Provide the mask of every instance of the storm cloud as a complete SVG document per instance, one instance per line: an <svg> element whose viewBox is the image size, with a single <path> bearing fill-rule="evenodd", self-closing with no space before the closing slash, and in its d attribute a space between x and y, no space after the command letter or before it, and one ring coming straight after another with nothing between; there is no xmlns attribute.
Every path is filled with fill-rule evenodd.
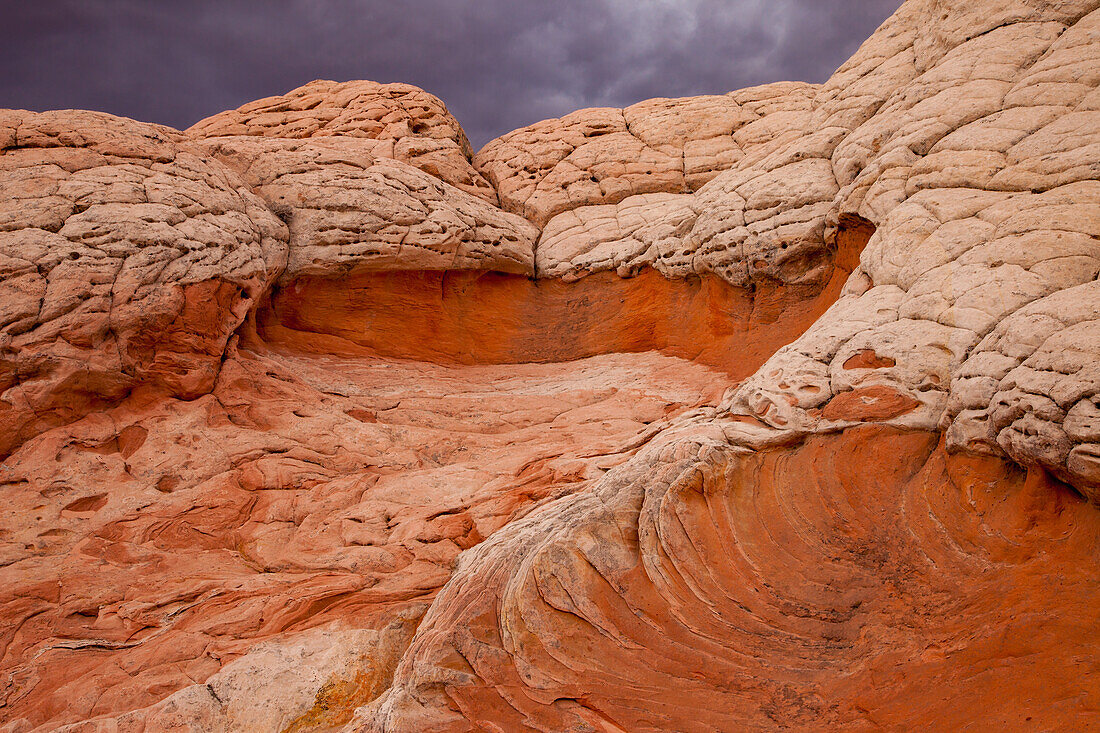
<svg viewBox="0 0 1100 733"><path fill-rule="evenodd" d="M43 0L10 4L0 31L0 106L32 109L89 108L184 128L206 116L254 99L282 93L313 79L402 81L418 85L441 97L464 126L475 148L508 130L587 106L624 106L649 97L716 93L777 80L823 81L899 6L900 0L195 0Z"/></svg>

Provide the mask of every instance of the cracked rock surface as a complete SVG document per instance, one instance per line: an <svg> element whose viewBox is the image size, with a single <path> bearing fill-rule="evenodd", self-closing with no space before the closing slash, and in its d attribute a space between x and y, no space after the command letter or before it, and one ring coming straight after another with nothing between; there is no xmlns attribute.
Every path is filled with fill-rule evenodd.
<svg viewBox="0 0 1100 733"><path fill-rule="evenodd" d="M583 110L506 134L475 154L441 100L410 85L320 81L210 117L184 132L87 111L0 111L0 728L0 732L404 731L1081 730L1099 729L1100 543L1100 5L1096 0L908 0L825 84L779 83L718 95Z"/></svg>
<svg viewBox="0 0 1100 733"><path fill-rule="evenodd" d="M281 279L287 283L306 275L337 277L356 272L394 270L488 270L527 275L533 274L534 243L538 233L533 225L398 159L375 156L376 147L356 137L333 136L304 139L263 138L241 136L208 138L194 143L194 147L238 170L263 199L288 222L291 257Z"/></svg>
<svg viewBox="0 0 1100 733"><path fill-rule="evenodd" d="M287 251L287 229L237 174L180 146L184 136L172 130L94 112L72 111L37 113L6 110L0 113L0 379L0 455L5 455L33 434L119 400L139 385L189 399L210 390L228 341L252 305L284 267Z"/></svg>
<svg viewBox="0 0 1100 733"><path fill-rule="evenodd" d="M1025 465L1041 465L1090 496L1096 496L1095 440L1086 428L1075 441L1061 427L1067 411L1099 394L1100 382L1088 365L1100 346L1094 335L1095 282L1100 271L1100 149L1097 145L1100 13L1093 2L1057 4L1000 3L989 15L968 10L935 18L935 3L907 3L823 88L817 118L821 123L853 116L845 90L854 89L860 103L864 87L890 92L873 101L876 111L836 144L830 160L839 190L825 218L826 227L854 214L877 226L844 297L803 337L780 351L726 403L734 413L751 415L780 430L823 432L861 420L858 410L828 409L831 400L874 387L913 407L884 420L905 427L946 428L951 449L978 449L1008 456ZM1025 378L1025 359L1043 365L1042 342L1075 344L1059 358L1058 387L1053 376ZM843 369L852 353L869 349L896 362L888 367ZM1040 322L1046 299L1065 321ZM938 30L924 37L915 31L925 21ZM1020 381L1001 381L1018 365Z"/></svg>
<svg viewBox="0 0 1100 733"><path fill-rule="evenodd" d="M280 96L258 100L200 121L187 130L192 138L243 136L297 139L327 137L351 137L360 141L376 156L402 161L493 204L497 203L497 193L471 165L471 148L462 128L438 98L412 85L396 83L384 84L362 80L343 82L317 80Z"/></svg>

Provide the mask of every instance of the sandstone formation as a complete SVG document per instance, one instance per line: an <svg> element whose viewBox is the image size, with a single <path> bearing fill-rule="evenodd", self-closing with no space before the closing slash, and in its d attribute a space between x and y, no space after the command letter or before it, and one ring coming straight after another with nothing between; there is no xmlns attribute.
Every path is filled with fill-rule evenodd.
<svg viewBox="0 0 1100 733"><path fill-rule="evenodd" d="M358 139L374 156L403 161L494 205L498 201L496 192L471 165L472 149L461 127L438 98L416 87L405 84L381 84L369 81L334 82L317 80L281 96L262 99L200 121L186 132L194 139L228 136L295 139L337 136Z"/></svg>
<svg viewBox="0 0 1100 733"><path fill-rule="evenodd" d="M373 155L374 148L357 138L329 137L302 140L238 137L220 137L199 141L192 146L238 170L254 189L289 225L290 258L282 279L287 283L308 275L321 275L329 278L357 272L387 270L484 270L533 275L534 245L539 231L524 219L505 212L401 161Z"/></svg>
<svg viewBox="0 0 1100 733"><path fill-rule="evenodd" d="M1088 311L1097 306L1087 295L1100 272L1100 184L1095 181L1099 164L1096 43L1100 22L1094 3L1024 4L1005 2L938 16L936 3L907 3L821 90L820 124L849 119L859 125L834 148L833 168L839 188L830 219L856 214L877 226L846 296L801 339L782 350L734 395L729 406L784 430L829 430L861 419L858 413L823 414L832 398L876 386L920 405L887 418L894 425L924 429L947 428L951 447L1009 456L1023 465L1042 465L1093 498L1097 489L1094 434L1084 429L1079 448L1063 431L1065 416L1081 402L1094 402L1100 383L1088 365L1100 342L1088 336ZM898 363L887 368L844 369L852 354L869 349ZM1068 338L1074 342L1060 353L1060 390L1043 361L1044 343L1057 350ZM873 117L852 105L852 95L882 89ZM1077 287L1083 304L1063 313L1056 304ZM1036 323L1047 298L1064 322ZM1073 469L1068 464L1070 451L1076 449Z"/></svg>
<svg viewBox="0 0 1100 733"><path fill-rule="evenodd" d="M36 433L116 402L137 386L157 388L188 400L211 390L228 340L244 319L251 306L283 268L286 256L286 228L239 177L179 146L184 136L169 129L93 112L78 111L37 113L5 111L0 112L0 322L0 457Z"/></svg>
<svg viewBox="0 0 1100 733"><path fill-rule="evenodd" d="M558 120L547 120L507 134L487 144L474 158L475 166L497 187L502 208L522 214L540 226L561 212L592 204L614 204L632 195L661 192L682 193L695 190L744 157L745 151L791 132L804 132L811 108L814 86L798 83L778 83L717 96L649 100L624 109L602 108L581 110Z"/></svg>
<svg viewBox="0 0 1100 733"><path fill-rule="evenodd" d="M1100 3L1094 0L907 1L826 84L780 83L719 95L586 110L508 133L476 153L439 99L409 85L321 81L208 118L184 132L91 112L0 112L0 638L0 732L365 731L1089 730L1100 727L1100 243Z"/></svg>
<svg viewBox="0 0 1100 733"><path fill-rule="evenodd" d="M5 462L0 478L10 504L3 514L0 598L7 620L3 629L6 720L25 718L44 728L144 707L189 684L203 683L225 663L253 650L255 641L286 635L291 650L300 646L298 632L321 626L338 634L385 629L429 598L448 579L455 556L544 500L578 489L608 467L625 460L680 412L719 398L724 380L712 371L670 357L610 355L564 365L477 367L458 372L429 364L289 352L263 355L231 349L212 394L188 402L135 395L114 408L35 438ZM354 675L379 660L344 658L317 651L332 667L312 673L320 684ZM312 707L317 687L301 700L283 698L289 722ZM236 674L227 694L249 697Z"/></svg>
<svg viewBox="0 0 1100 733"><path fill-rule="evenodd" d="M654 446L583 493L575 494L505 528L464 557L426 616L396 673L394 687L361 714L362 730L719 730L955 730L979 723L997 730L1088 730L1096 724L1094 671L1098 594L1093 559L1100 536L1096 510L1061 487L986 459L947 456L933 435L868 425L836 436L815 436L794 448L730 452L719 434Z"/></svg>

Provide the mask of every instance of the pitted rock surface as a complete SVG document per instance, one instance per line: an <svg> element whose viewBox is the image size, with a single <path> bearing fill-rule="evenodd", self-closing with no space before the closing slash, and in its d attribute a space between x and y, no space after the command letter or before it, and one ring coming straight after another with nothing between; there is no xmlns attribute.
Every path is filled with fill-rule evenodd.
<svg viewBox="0 0 1100 733"><path fill-rule="evenodd" d="M227 719L228 730L283 730L258 723L273 709L286 712L283 727L312 708L321 687L331 682L347 695L316 721L329 723L381 693L400 655L388 646L362 660L308 639L309 677L289 685L279 681L292 673L272 665L259 681L241 680L239 658L254 660L257 643L286 644L292 657L303 652L300 634L316 628L332 630L331 645L363 644L380 634L402 650L423 608L448 579L458 554L546 501L582 489L613 466L628 460L678 414L719 397L723 375L684 360L652 354L615 354L562 364L452 367L374 357L346 347L341 355L309 353L309 343L287 343L265 353L230 350L212 393L190 401L135 394L117 406L33 438L0 466L0 485L7 501L0 517L0 604L5 620L0 637L4 733L82 723L71 730L153 730L166 721L187 721L205 731L210 720ZM221 668L221 682L209 680L229 709L220 711L202 685Z"/></svg>

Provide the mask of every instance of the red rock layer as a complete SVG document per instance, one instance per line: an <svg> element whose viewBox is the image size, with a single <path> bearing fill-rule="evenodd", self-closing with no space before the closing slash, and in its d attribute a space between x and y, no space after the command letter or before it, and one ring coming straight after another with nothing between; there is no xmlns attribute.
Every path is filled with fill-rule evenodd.
<svg viewBox="0 0 1100 733"><path fill-rule="evenodd" d="M438 99L409 86L321 82L211 118L184 134L92 112L0 112L0 456L0 662L0 733L143 733L176 730L562 731L1100 729L1099 514L1049 472L1100 504L1100 266L1096 129L1100 0L908 1L824 86L780 84L708 99L652 100L626 110L587 110L505 136L471 160L463 132Z"/></svg>
<svg viewBox="0 0 1100 733"><path fill-rule="evenodd" d="M733 287L717 277L670 279L648 268L632 279L601 271L574 282L538 280L492 272L396 272L366 273L341 279L305 277L276 290L258 320L263 339L326 351L341 348L330 339L315 339L312 334L335 336L385 356L449 363L490 364L568 361L600 354L657 351L716 367L736 378L747 377L781 346L794 340L834 302L875 228L862 221L839 231L831 275L824 287L786 285L762 279L754 290Z"/></svg>
<svg viewBox="0 0 1100 733"><path fill-rule="evenodd" d="M718 399L727 381L717 372L658 354L609 355L563 365L445 367L381 359L232 351L211 394L186 402L141 389L118 405L33 438L0 465L5 504L0 516L0 730L51 731L63 724L118 714L156 703L182 687L200 683L261 642L317 627L379 628L424 603L449 577L457 555L544 500L582 489L609 467L624 462L683 410ZM333 687L304 730L335 722L385 688L351 679Z"/></svg>
<svg viewBox="0 0 1100 733"><path fill-rule="evenodd" d="M377 629L428 600L448 580L457 556L540 504L585 488L609 469L626 461L686 409L715 403L730 381L706 363L738 377L749 375L778 347L794 339L833 302L870 234L839 236L832 277L824 287L774 285L764 279L752 293L715 278L670 280L650 269L630 280L602 272L571 283L484 272L389 272L334 279L302 278L276 290L246 334L249 350L231 348L224 363L202 325L224 311L244 317L240 299L224 286L191 285L174 309L129 342L133 360L148 352L144 373L159 375L118 404L28 440L0 468L0 484L20 487L0 529L0 602L9 627L0 637L0 674L10 675L3 699L4 714L22 731L99 718L88 730L108 730L113 716L157 703L180 688L206 679L263 640L335 623ZM333 725L382 691L375 684L349 686L324 722ZM217 369L196 367L202 359L215 360ZM168 397L165 386L191 401Z"/></svg>
<svg viewBox="0 0 1100 733"><path fill-rule="evenodd" d="M936 434L864 426L795 446L751 454L682 443L610 474L591 491L570 497L504 530L479 547L437 598L397 672L395 685L375 710L364 731L493 731L962 730L977 719L998 730L1091 730L1100 726L1100 688L1095 684L1100 648L1100 590L1093 573L1100 546L1100 515L1076 493L1037 471L1027 473L1000 460L947 455Z"/></svg>
<svg viewBox="0 0 1100 733"><path fill-rule="evenodd" d="M274 294L271 311L261 316L262 334L277 342L296 339L291 330L338 336L387 356L447 363L490 364L568 361L599 354L656 350L716 367L741 378L750 374L779 346L796 338L829 305L782 287L751 292L731 287L717 278L670 280L651 270L629 280L611 273L597 273L573 284L492 273L429 272L368 274L342 280L306 278Z"/></svg>

